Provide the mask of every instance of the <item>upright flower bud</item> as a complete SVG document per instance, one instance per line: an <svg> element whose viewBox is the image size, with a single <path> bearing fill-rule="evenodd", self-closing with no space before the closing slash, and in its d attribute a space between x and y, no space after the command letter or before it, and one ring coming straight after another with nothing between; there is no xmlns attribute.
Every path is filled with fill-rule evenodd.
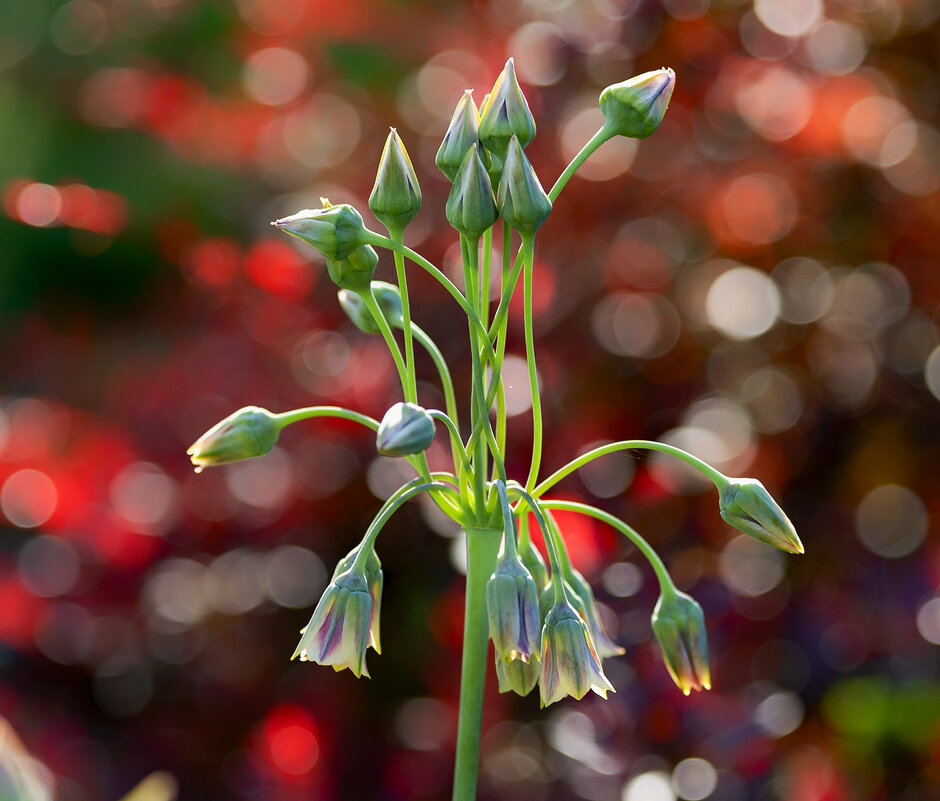
<svg viewBox="0 0 940 801"><path fill-rule="evenodd" d="M320 252L329 260L335 261L348 258L357 248L366 243L367 230L364 225L361 215L349 204L331 205L327 199L321 198L323 208L314 210L306 209L271 223L277 228L308 243Z"/></svg>
<svg viewBox="0 0 940 801"><path fill-rule="evenodd" d="M312 661L324 665L332 665L336 671L348 668L358 677L362 675L369 676L366 664L366 652L371 640L370 629L373 603L365 575L350 570L341 574L331 582L321 598L308 624L301 632L301 638L291 659L300 656L301 661Z"/></svg>
<svg viewBox="0 0 940 801"><path fill-rule="evenodd" d="M606 692L615 691L603 671L586 625L571 604L561 600L551 608L545 618L542 633L542 654L540 680L540 703L544 707L569 695L580 700L590 689L606 699Z"/></svg>
<svg viewBox="0 0 940 801"><path fill-rule="evenodd" d="M523 150L517 137L513 134L506 155L498 188L497 206L500 217L521 234L534 234L551 213L552 205Z"/></svg>
<svg viewBox="0 0 940 801"><path fill-rule="evenodd" d="M479 123L479 114L472 98L472 90L467 89L459 100L435 160L437 166L452 183L455 179L457 174L469 149L474 145L479 145L478 127Z"/></svg>
<svg viewBox="0 0 940 801"><path fill-rule="evenodd" d="M465 156L451 189L445 208L445 214L450 224L461 234L471 239L477 239L497 221L498 217L491 181L479 156L477 145L471 145Z"/></svg>
<svg viewBox="0 0 940 801"><path fill-rule="evenodd" d="M201 436L187 451L197 472L201 472L206 467L224 464L265 455L273 448L278 439L280 428L275 415L260 407L248 406L237 411L221 421Z"/></svg>
<svg viewBox="0 0 940 801"><path fill-rule="evenodd" d="M385 282L377 281L371 281L371 289L382 313L391 328L403 328L403 315L400 291L396 286ZM380 329L368 308L358 293L343 289L338 292L338 298L341 306L352 322L363 332L373 334L380 333Z"/></svg>
<svg viewBox="0 0 940 801"><path fill-rule="evenodd" d="M609 86L602 91L599 100L601 109L606 119L605 127L613 134L642 139L652 134L659 126L668 107L675 84L675 74L672 69L664 68L633 77L623 82Z"/></svg>
<svg viewBox="0 0 940 801"><path fill-rule="evenodd" d="M516 78L513 59L510 57L498 78L481 112L479 127L480 140L486 149L504 159L512 136L515 135L524 149L536 135L536 125L523 92Z"/></svg>
<svg viewBox="0 0 940 801"><path fill-rule="evenodd" d="M792 523L759 480L748 478L729 478L727 484L719 489L720 514L727 523L745 534L787 552L799 554L804 553L804 549Z"/></svg>
<svg viewBox="0 0 940 801"><path fill-rule="evenodd" d="M427 449L433 440L435 432L434 421L423 408L413 403L399 402L392 406L385 414L378 429L376 446L379 453L386 456L402 456L420 453Z"/></svg>
<svg viewBox="0 0 940 801"><path fill-rule="evenodd" d="M505 662L516 660L528 662L533 655L536 660L540 659L539 651L540 621L538 592L532 576L519 559L514 550L507 548L498 563L486 586L487 609L490 635L498 658Z"/></svg>
<svg viewBox="0 0 940 801"><path fill-rule="evenodd" d="M368 292L379 258L374 248L368 245L363 245L352 252L346 258L335 260L327 259L327 267L331 280L339 287L356 292Z"/></svg>
<svg viewBox="0 0 940 801"><path fill-rule="evenodd" d="M421 207L422 199L420 187L410 158L395 128L391 128L382 153L373 189L369 199L369 208L389 231L401 232L414 219Z"/></svg>
<svg viewBox="0 0 940 801"><path fill-rule="evenodd" d="M527 662L519 660L511 660L505 663L497 653L495 661L499 693L514 692L521 696L526 696L533 690L538 681L540 673L540 667L539 662L534 660Z"/></svg>
<svg viewBox="0 0 940 801"><path fill-rule="evenodd" d="M661 648L665 666L676 684L685 695L689 695L691 690L711 689L707 642L703 611L698 603L686 594L674 590L660 595L651 619L653 631Z"/></svg>

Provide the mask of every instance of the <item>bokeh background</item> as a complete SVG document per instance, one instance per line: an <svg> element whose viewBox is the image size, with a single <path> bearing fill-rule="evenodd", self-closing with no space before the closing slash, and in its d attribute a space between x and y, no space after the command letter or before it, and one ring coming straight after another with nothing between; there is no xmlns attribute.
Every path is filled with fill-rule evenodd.
<svg viewBox="0 0 940 801"><path fill-rule="evenodd" d="M470 86L480 101L511 54L540 128L528 155L547 186L598 125L597 94L606 85L666 64L679 76L666 121L650 140L606 144L567 187L538 240L536 319L547 426L546 470L597 442L626 437L662 437L709 458L728 473L759 476L789 510L808 552L787 558L738 535L719 519L715 493L666 460L615 454L559 485L562 496L591 499L635 525L660 550L681 588L701 600L709 625L715 690L685 699L667 678L649 628L655 581L635 550L592 522L561 516L576 565L594 581L609 629L628 654L605 665L618 693L539 709L536 697L487 695L480 798L825 801L940 798L940 549L936 543L940 376L940 158L937 0L495 0L468 4L385 0L34 0L0 6L0 710L35 761L0 739L0 760L30 765L57 801L117 800L152 771L164 771L141 797L156 801L447 798L454 741L462 597L457 533L420 503L402 509L378 540L385 571L382 657L370 656L371 681L287 660L335 562L354 544L403 471L396 461L376 458L370 435L351 425L314 421L292 427L266 458L194 475L183 452L200 433L238 407L340 403L378 417L398 397L384 344L348 323L317 255L277 236L267 222L327 198L364 208L388 125L398 127L421 177L426 205L405 239L451 271L460 257L442 211L448 187L432 161L456 100ZM441 344L466 389L465 328L435 282L412 272L415 317ZM525 471L531 426L524 392L511 394L515 473ZM521 309L514 310L506 375L523 370ZM419 362L424 402L440 404L430 363ZM378 278L394 274L384 255Z"/></svg>

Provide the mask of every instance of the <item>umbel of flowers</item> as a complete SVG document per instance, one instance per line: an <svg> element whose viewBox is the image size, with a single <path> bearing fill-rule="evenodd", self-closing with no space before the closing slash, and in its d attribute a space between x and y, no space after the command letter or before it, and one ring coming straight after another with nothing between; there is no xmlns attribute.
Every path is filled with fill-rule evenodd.
<svg viewBox="0 0 940 801"><path fill-rule="evenodd" d="M552 488L577 469L611 452L645 448L671 454L696 468L716 485L721 517L738 530L790 553L804 552L792 523L757 479L728 477L689 453L659 441L628 440L597 447L543 478L540 471L543 430L533 330L534 241L567 181L592 152L614 136L644 138L656 131L668 106L676 79L670 68L648 72L604 89L599 98L604 123L546 193L525 152L537 128L510 58L479 112L469 89L460 97L435 161L452 185L443 214L460 239L464 286L457 286L436 266L403 243L403 232L421 208L422 194L406 148L393 128L383 150L368 207L388 235L367 228L358 209L322 199L320 209L299 211L272 224L317 249L339 291L340 305L360 330L383 336L400 379L402 398L379 421L353 410L326 405L275 414L253 406L240 409L205 434L188 450L196 469L261 456L271 450L285 426L314 417L340 417L375 431L378 453L408 460L416 475L387 499L357 546L340 562L297 645L293 656L367 676L366 649L380 652L379 617L383 576L375 545L384 524L401 505L424 492L466 532L467 562L465 618L454 791L455 801L475 798L482 703L489 640L493 641L499 690L526 695L537 689L542 706L592 691L603 697L614 689L603 670L603 660L625 653L604 633L590 584L571 564L554 509L585 514L608 524L631 541L653 567L661 592L650 621L667 669L682 693L711 688L703 611L693 598L677 590L657 553L634 529L613 515L588 504L551 498ZM458 408L449 366L432 338L411 318L405 261L435 277L465 315L468 325L471 389L466 407ZM507 338L507 312L521 279L533 432L528 474L517 478L507 474L504 455L508 422L501 373ZM414 346L429 353L442 388L446 409L425 409L418 401ZM438 434L449 439L453 469L431 472L424 452ZM372 280L379 259L376 248L393 252L396 283ZM547 564L529 536L530 514L540 529L546 545ZM500 295L494 309L488 289L494 272L500 277Z"/></svg>

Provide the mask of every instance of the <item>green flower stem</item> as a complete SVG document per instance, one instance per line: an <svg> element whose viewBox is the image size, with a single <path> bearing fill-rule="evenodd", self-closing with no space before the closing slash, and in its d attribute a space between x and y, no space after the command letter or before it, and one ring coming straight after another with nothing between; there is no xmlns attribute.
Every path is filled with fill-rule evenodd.
<svg viewBox="0 0 940 801"><path fill-rule="evenodd" d="M508 498L505 481L501 479L494 482L498 492L503 518L503 523L505 534L504 543L505 552L512 558L517 557L517 549L515 531L515 518L510 504Z"/></svg>
<svg viewBox="0 0 940 801"><path fill-rule="evenodd" d="M534 497L517 482L512 481L507 483L507 487L520 496L521 500L514 511L518 515L526 513L523 504L532 511L535 516L547 547L552 576L552 584L555 604L561 601L571 602L563 577L563 568L560 554L565 545L555 530L548 525L542 510L541 502Z"/></svg>
<svg viewBox="0 0 940 801"><path fill-rule="evenodd" d="M458 411L452 378L446 361L431 337L418 326L413 324L412 329L415 339L428 353L434 363L439 375L445 400L445 407L448 415L459 431ZM451 450L456 465L460 457L456 450Z"/></svg>
<svg viewBox="0 0 940 801"><path fill-rule="evenodd" d="M556 500L539 500L544 509L554 509L578 512L592 517L606 523L620 532L634 543L650 564L654 571L659 582L662 593L667 595L676 593L675 586L666 568L658 555L648 542L631 527L613 515L597 508L580 502Z"/></svg>
<svg viewBox="0 0 940 801"><path fill-rule="evenodd" d="M336 406L315 406L295 409L290 411L274 415L280 429L302 420L320 417L332 417L350 420L377 432L379 425L378 421L366 415Z"/></svg>
<svg viewBox="0 0 940 801"><path fill-rule="evenodd" d="M483 233L483 257L480 275L478 301L478 313L482 323L486 328L489 314L490 288L489 286L490 280L492 237L493 228L492 227Z"/></svg>
<svg viewBox="0 0 940 801"><path fill-rule="evenodd" d="M616 134L608 130L605 123L580 150L561 174L548 194L550 199L553 203L562 190L576 171L587 158L605 142Z"/></svg>
<svg viewBox="0 0 940 801"><path fill-rule="evenodd" d="M474 801L476 794L484 691L488 664L488 650L489 632L486 605L486 584L495 567L503 528L485 528L465 527L467 542L467 567L464 632L460 687L460 697L453 794L452 801Z"/></svg>
<svg viewBox="0 0 940 801"><path fill-rule="evenodd" d="M360 296L372 315L384 338L394 361L401 383L403 394L408 395L408 376L405 364L398 346L390 327L375 298L370 287L370 291L361 293ZM403 309L406 301L403 295L402 299Z"/></svg>
<svg viewBox="0 0 940 801"><path fill-rule="evenodd" d="M401 299L404 337L407 384L404 392L406 401L417 403L417 390L414 358L413 331L410 310L410 304L403 255L398 250L393 253ZM390 239L399 243L403 243L403 229L394 230L389 228Z"/></svg>
<svg viewBox="0 0 940 801"><path fill-rule="evenodd" d="M572 461L552 474L531 491L534 496L539 497L562 479L594 459L613 452L630 449L644 449L658 451L669 454L681 459L704 474L720 489L727 485L728 481L727 477L704 461L681 449L661 442L641 440L625 440L598 447Z"/></svg>
<svg viewBox="0 0 940 801"><path fill-rule="evenodd" d="M480 344L475 327L470 323L469 330L472 360L471 409L471 426L474 433L481 431L486 422L486 413L482 406L484 401L480 393L482 382L480 359ZM476 446L469 449L473 456L473 487L474 501L478 516L482 519L485 514L485 486L487 467L487 454L485 440L481 437L477 437ZM466 292L468 301L471 307L476 305L477 268L476 262L478 239L471 240L461 234L460 240Z"/></svg>
<svg viewBox="0 0 940 801"><path fill-rule="evenodd" d="M524 234L522 248L524 267L524 312L525 344L532 405L533 438L530 468L525 487L528 492L533 489L537 480L541 460L542 446L542 413L534 345L532 296L533 286L533 252L534 236Z"/></svg>
<svg viewBox="0 0 940 801"><path fill-rule="evenodd" d="M472 471L472 467L467 453L460 437L460 433L454 421L445 413L439 410L427 410L429 416L444 423L449 432L452 445L458 450L458 457L455 461L455 465L460 465L468 476Z"/></svg>

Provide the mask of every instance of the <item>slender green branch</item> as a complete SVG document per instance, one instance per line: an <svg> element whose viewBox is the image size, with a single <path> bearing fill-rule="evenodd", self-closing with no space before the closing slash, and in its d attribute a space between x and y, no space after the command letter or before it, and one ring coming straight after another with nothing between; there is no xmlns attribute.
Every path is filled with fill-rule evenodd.
<svg viewBox="0 0 940 801"><path fill-rule="evenodd" d="M372 315L384 338L391 354L398 372L403 394L407 396L409 383L406 367L397 343L389 325L376 300L370 287L370 291L361 293L360 296ZM403 297L403 307L405 302Z"/></svg>
<svg viewBox="0 0 940 801"><path fill-rule="evenodd" d="M727 477L697 457L679 448L661 442L642 440L624 440L598 447L577 458L555 472L534 488L533 495L538 497L568 475L598 457L617 451L632 449L643 449L659 451L675 456L701 472L715 484L717 488L722 489L728 482Z"/></svg>
<svg viewBox="0 0 940 801"><path fill-rule="evenodd" d="M274 415L280 429L302 420L320 417L332 417L346 419L360 424L374 431L378 430L379 422L371 417L342 407L332 406L315 406L313 407L305 407Z"/></svg>
<svg viewBox="0 0 940 801"><path fill-rule="evenodd" d="M458 450L458 457L454 464L460 464L465 472L469 475L472 471L472 467L467 453L461 439L459 430L454 422L446 413L439 410L427 410L428 415L444 423L449 432L452 445Z"/></svg>
<svg viewBox="0 0 940 801"><path fill-rule="evenodd" d="M415 340L424 348L431 358L439 374L445 401L445 407L448 414L459 429L458 411L452 378L448 365L441 352L430 336L416 324L412 324L412 329Z"/></svg>
<svg viewBox="0 0 940 801"><path fill-rule="evenodd" d="M524 266L524 316L526 357L531 396L533 431L532 450L530 468L525 486L527 491L532 491L537 480L542 455L542 413L535 352L533 326L533 265L534 257L533 250L534 236L524 236L522 249Z"/></svg>
<svg viewBox="0 0 940 801"><path fill-rule="evenodd" d="M608 130L605 123L579 151L561 174L548 194L553 203L567 183L584 161L605 142L616 135Z"/></svg>
<svg viewBox="0 0 940 801"><path fill-rule="evenodd" d="M405 400L417 404L417 392L414 357L413 332L410 310L410 302L403 256L397 249L393 254L401 298L405 351L407 385L404 389ZM403 230L397 230L389 229L390 238L399 243L403 243Z"/></svg>
<svg viewBox="0 0 940 801"><path fill-rule="evenodd" d="M572 602L565 584L562 562L560 553L564 546L557 533L548 524L543 513L540 501L534 497L518 482L512 481L507 482L507 488L520 496L521 500L514 511L517 515L526 513L523 504L534 513L547 548L553 578L552 583L555 604L563 600Z"/></svg>

